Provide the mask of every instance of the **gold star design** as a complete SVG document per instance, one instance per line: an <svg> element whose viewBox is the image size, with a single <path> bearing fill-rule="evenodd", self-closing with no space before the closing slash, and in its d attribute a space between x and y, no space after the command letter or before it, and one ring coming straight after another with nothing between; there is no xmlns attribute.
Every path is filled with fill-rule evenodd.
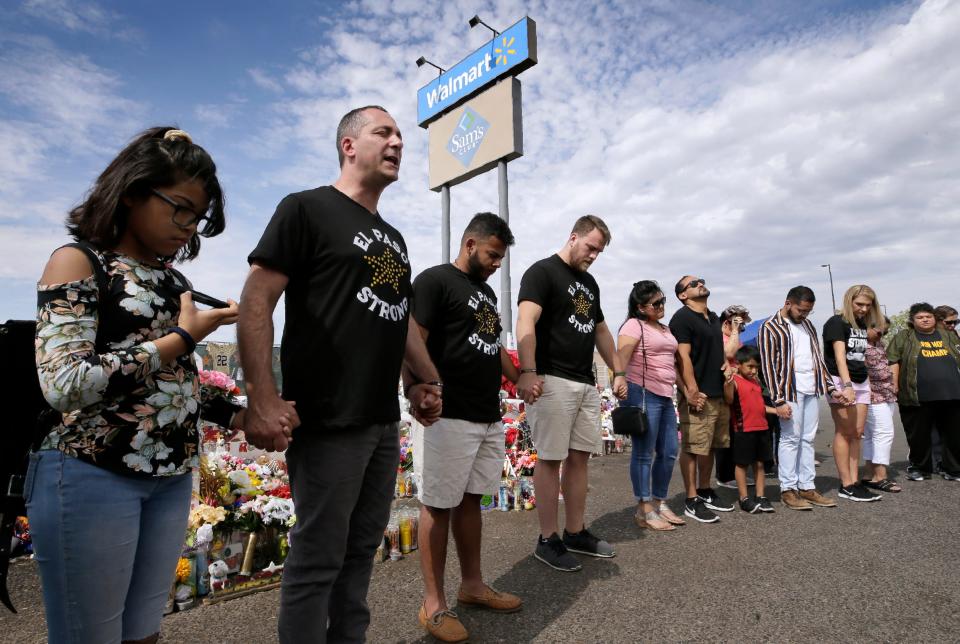
<svg viewBox="0 0 960 644"><path fill-rule="evenodd" d="M499 321L498 315L494 312L490 306L483 305L474 313L477 324L476 330L478 334L484 334L494 336L497 334L496 326Z"/></svg>
<svg viewBox="0 0 960 644"><path fill-rule="evenodd" d="M590 316L591 303L582 291L578 291L576 295L573 298L574 309L576 314L585 318Z"/></svg>
<svg viewBox="0 0 960 644"><path fill-rule="evenodd" d="M390 285L399 295L399 283L401 278L407 274L408 268L399 263L393 252L389 247L385 247L383 252L379 255L366 255L362 258L370 265L374 272L370 285L374 287L385 284Z"/></svg>

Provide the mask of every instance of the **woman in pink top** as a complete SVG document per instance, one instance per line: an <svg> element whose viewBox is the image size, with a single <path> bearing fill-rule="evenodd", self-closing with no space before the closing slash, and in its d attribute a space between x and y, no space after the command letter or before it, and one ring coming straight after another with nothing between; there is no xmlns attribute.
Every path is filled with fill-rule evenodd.
<svg viewBox="0 0 960 644"><path fill-rule="evenodd" d="M676 356L678 344L668 327L659 321L664 317L666 298L656 282L646 280L635 283L628 299L628 318L619 330L618 353L622 364L627 364L628 397L622 404L638 407L645 406L649 427L646 435L633 437L630 473L635 497L638 503L635 519L639 527L657 530L672 530L685 523L664 503L678 452L677 419L673 401L674 385L676 381Z"/></svg>
<svg viewBox="0 0 960 644"><path fill-rule="evenodd" d="M867 335L868 345L865 351L865 360L871 394L870 404L868 405L862 449L866 467L872 476L861 481L865 486L879 491L896 493L901 491L901 486L888 478L887 466L890 462L891 449L894 433L894 413L897 401L897 394L891 370L882 340L889 327L889 319L885 317L878 325L869 329Z"/></svg>

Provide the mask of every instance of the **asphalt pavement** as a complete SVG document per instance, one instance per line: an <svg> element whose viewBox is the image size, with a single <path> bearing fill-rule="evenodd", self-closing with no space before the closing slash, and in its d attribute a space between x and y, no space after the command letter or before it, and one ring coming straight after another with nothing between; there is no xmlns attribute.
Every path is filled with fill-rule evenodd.
<svg viewBox="0 0 960 644"><path fill-rule="evenodd" d="M556 573L532 557L537 530L536 512L485 512L483 570L489 585L521 595L526 604L521 612L503 616L456 606L457 560L452 551L446 578L448 599L470 632L472 642L680 642L699 641L772 642L960 642L960 593L956 584L960 545L960 483L939 479L920 482L905 481L906 446L898 424L891 474L905 487L901 494L885 494L879 503L857 503L839 499L839 507L800 512L783 508L775 481L767 489L777 513L753 516L739 511L723 514L718 524L690 524L670 533L640 531L632 521L634 506L629 481L629 453L592 459L588 519L591 529L617 547L615 559L583 558L582 572ZM162 642L276 642L276 620L279 592L275 590L170 615L164 619ZM368 635L369 642L429 642L415 619L422 598L417 554L399 561L376 564L369 595L372 619ZM26 559L12 564L10 586L19 616L0 609L0 642L32 643L46 641L36 564ZM836 499L838 484L830 448L833 432L829 415L824 409L817 441L819 491ZM676 471L669 504L678 512L682 506L682 487ZM719 494L733 502L735 491L722 489Z"/></svg>

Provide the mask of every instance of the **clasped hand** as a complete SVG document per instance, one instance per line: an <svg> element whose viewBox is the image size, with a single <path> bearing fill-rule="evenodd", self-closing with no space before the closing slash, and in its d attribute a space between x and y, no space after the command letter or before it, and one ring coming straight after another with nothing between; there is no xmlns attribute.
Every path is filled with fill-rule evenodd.
<svg viewBox="0 0 960 644"><path fill-rule="evenodd" d="M424 383L418 383L410 387L407 396L410 402L410 410L415 419L423 425L430 426L438 420L442 412L442 388L436 385Z"/></svg>
<svg viewBox="0 0 960 644"><path fill-rule="evenodd" d="M248 442L256 447L270 451L284 451L292 441L292 431L300 425L300 420L295 408L295 402L282 399L279 394L261 399L250 399L242 427Z"/></svg>

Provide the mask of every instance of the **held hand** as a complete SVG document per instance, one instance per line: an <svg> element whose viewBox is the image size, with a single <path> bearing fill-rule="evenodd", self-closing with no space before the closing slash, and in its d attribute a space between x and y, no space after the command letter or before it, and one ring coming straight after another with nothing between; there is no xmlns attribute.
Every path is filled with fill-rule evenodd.
<svg viewBox="0 0 960 644"><path fill-rule="evenodd" d="M613 393L617 398L622 400L626 398L628 393L628 387L626 379L624 376L618 376L614 378L613 385Z"/></svg>
<svg viewBox="0 0 960 644"><path fill-rule="evenodd" d="M530 372L520 374L516 387L518 394L528 404L533 404L542 395L544 382L536 373Z"/></svg>
<svg viewBox="0 0 960 644"><path fill-rule="evenodd" d="M787 404L785 403L776 407L776 414L779 418L783 419L788 420L792 418L792 408Z"/></svg>
<svg viewBox="0 0 960 644"><path fill-rule="evenodd" d="M848 387L843 390L842 396L844 405L849 406L853 405L855 401L855 392L852 387Z"/></svg>
<svg viewBox="0 0 960 644"><path fill-rule="evenodd" d="M731 382L736 372L736 370L726 362L721 366L721 371L723 372L724 376L726 382Z"/></svg>
<svg viewBox="0 0 960 644"><path fill-rule="evenodd" d="M421 383L411 386L408 397L411 404L410 409L414 418L424 426L430 426L438 420L442 412L442 391L438 386Z"/></svg>
<svg viewBox="0 0 960 644"><path fill-rule="evenodd" d="M295 409L295 402L286 401L277 395L259 400L251 399L243 419L243 429L248 442L259 448L271 451L284 451L292 440L292 430L300 425L300 420Z"/></svg>
<svg viewBox="0 0 960 644"><path fill-rule="evenodd" d="M199 342L222 325L234 324L238 320L239 311L237 301L227 300L229 307L224 309L215 309L203 310L197 309L193 302L191 293L188 291L181 294L180 299L180 311L178 319L178 325L190 334L195 342Z"/></svg>

